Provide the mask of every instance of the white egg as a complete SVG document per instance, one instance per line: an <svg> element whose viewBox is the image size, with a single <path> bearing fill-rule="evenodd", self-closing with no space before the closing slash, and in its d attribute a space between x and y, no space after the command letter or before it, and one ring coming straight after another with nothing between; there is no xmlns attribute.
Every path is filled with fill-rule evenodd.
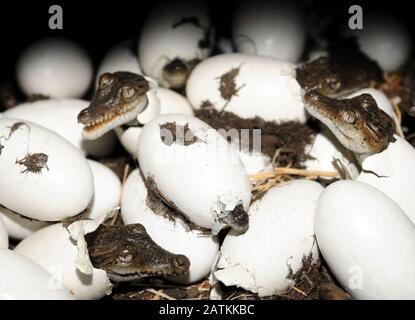
<svg viewBox="0 0 415 320"><path fill-rule="evenodd" d="M325 260L336 278L349 293L356 299L415 299L415 279L413 267L415 260L415 227L398 205L382 192L375 188L364 183L348 180L336 182L327 187L320 197L316 209L315 227L318 245Z"/></svg>
<svg viewBox="0 0 415 320"><path fill-rule="evenodd" d="M186 92L191 105L196 109L200 109L203 102L208 101L218 110L224 109L234 113L243 118L251 118L258 116L268 121L284 121L295 120L304 123L306 119L306 114L301 95L301 89L295 78L293 64L266 57L234 53L219 55L208 59L197 65L191 74L187 82ZM228 90L232 87L236 90Z"/></svg>
<svg viewBox="0 0 415 320"><path fill-rule="evenodd" d="M85 94L91 83L93 75L93 68L92 63L86 52L79 46L75 43L69 40L61 38L47 38L36 42L26 48L20 57L17 63L17 80L20 87L27 96L38 94L55 98L76 98L81 97Z"/></svg>
<svg viewBox="0 0 415 320"><path fill-rule="evenodd" d="M84 140L81 133L84 126L78 123L77 118L80 111L89 105L89 101L77 99L49 99L33 102L24 103L4 112L4 116L33 122L45 127L55 132L63 137L86 154L98 157L104 157L111 153L115 146L116 142L116 138L114 133L110 132L95 140Z"/></svg>
<svg viewBox="0 0 415 320"><path fill-rule="evenodd" d="M0 215L0 248L8 248L9 243L8 238L8 233L5 225L3 221L2 215Z"/></svg>
<svg viewBox="0 0 415 320"><path fill-rule="evenodd" d="M290 278L290 274L295 275L303 265L303 258L308 257L312 263L318 259L318 251L314 236L314 213L317 200L323 189L321 185L313 181L301 180L295 180L272 188L259 200L253 203L249 210L250 222L248 230L242 234L232 231L228 233L221 248L217 269L214 273L215 278L228 286L235 285L263 296L271 295L283 292L296 283Z"/></svg>
<svg viewBox="0 0 415 320"><path fill-rule="evenodd" d="M72 300L73 296L64 288L58 284L54 278L47 272L37 264L13 251L6 249L0 249L0 300Z"/></svg>
<svg viewBox="0 0 415 320"><path fill-rule="evenodd" d="M148 121L140 121L143 125L153 118L160 114L177 113L191 115L193 115L193 110L186 98L172 90L164 88L158 87L152 90L153 100L158 102L150 102L148 108L153 109L153 113L147 117ZM138 140L142 127L130 127L126 130L118 129L116 131L121 143L130 154L135 155L137 148ZM153 107L150 105L156 105Z"/></svg>
<svg viewBox="0 0 415 320"><path fill-rule="evenodd" d="M0 142L2 151L0 157L0 204L20 214L33 219L48 221L58 221L78 214L87 208L92 199L94 190L93 176L88 164L82 153L59 135L43 127L31 122L18 120L10 118L1 118L0 123Z"/></svg>
<svg viewBox="0 0 415 320"><path fill-rule="evenodd" d="M347 97L345 98L352 98L358 96L362 94L369 94L373 97L376 102L378 107L381 109L393 119L397 118L394 112L394 109L389 99L382 91L372 88L365 88L351 94Z"/></svg>
<svg viewBox="0 0 415 320"><path fill-rule="evenodd" d="M336 172L340 169L336 159L343 159L347 164L347 168L352 169L353 176L358 175L359 171L353 160L353 155L345 148L341 145L335 137L326 127L322 127L322 131L316 135L315 139L312 145L307 146L306 153L314 159L307 159L304 164L307 169L310 170Z"/></svg>
<svg viewBox="0 0 415 320"><path fill-rule="evenodd" d="M222 38L224 37L217 39L217 43L216 45L219 52L220 53L231 53L235 52L235 49L232 40L228 38Z"/></svg>
<svg viewBox="0 0 415 320"><path fill-rule="evenodd" d="M191 283L199 281L206 277L209 273L219 250L219 245L217 237L204 234L196 230L190 230L179 221L175 221L162 216L160 212L155 212L147 205L147 191L138 169L135 169L128 177L123 188L121 207L122 217L125 224L141 223L146 229L151 238L159 245L170 252L177 254L184 254L190 261L190 266L188 274L178 277L170 278L171 281L181 283Z"/></svg>
<svg viewBox="0 0 415 320"><path fill-rule="evenodd" d="M260 3L256 2L241 2L238 6L234 15L232 34L233 41L238 52L268 56L286 61L294 62L298 61L304 49L306 37L304 18L300 8L293 3L273 2Z"/></svg>
<svg viewBox="0 0 415 320"><path fill-rule="evenodd" d="M413 164L415 163L415 148L404 139L394 134L396 141L389 144L388 148L382 152L368 157L362 163L363 170L356 180L362 182L366 183L375 187L383 192L398 204L415 224L415 198L412 191L415 190L415 168Z"/></svg>
<svg viewBox="0 0 415 320"><path fill-rule="evenodd" d="M0 118L4 117L2 113L0 113Z"/></svg>
<svg viewBox="0 0 415 320"><path fill-rule="evenodd" d="M121 195L121 182L117 175L110 169L104 165L98 162L92 160L88 160L88 162L92 171L94 179L94 197L89 207L90 211L87 218L94 219L107 214L116 208L119 207Z"/></svg>
<svg viewBox="0 0 415 320"><path fill-rule="evenodd" d="M411 38L408 30L404 24L399 20L392 16L379 13L366 15L363 21L363 29L352 30L348 29L347 32L356 37L362 51L370 57L378 62L385 71L393 71L399 69L409 58L411 47Z"/></svg>
<svg viewBox="0 0 415 320"><path fill-rule="evenodd" d="M78 253L78 249L76 243L72 239L67 229L60 223L46 227L37 231L22 241L16 247L14 251L38 264L52 275L68 290L73 294L76 299L99 299L111 292L112 286L107 276L105 271L95 268L90 276L79 272L76 265L76 258Z"/></svg>
<svg viewBox="0 0 415 320"><path fill-rule="evenodd" d="M22 216L15 213L0 205L0 217L3 219L4 225L10 238L21 240L25 238L34 232L50 224L48 222L42 221L33 220Z"/></svg>
<svg viewBox="0 0 415 320"><path fill-rule="evenodd" d="M106 72L110 72L111 73L119 71L126 71L131 72L137 74L142 74L142 71L138 61L137 54L133 51L132 46L133 45L132 41L124 41L119 43L109 50L102 60L97 72L96 82L100 75Z"/></svg>
<svg viewBox="0 0 415 320"><path fill-rule="evenodd" d="M269 156L262 153L256 152L249 152L241 150L239 152L239 157L244 166L246 170L248 175L252 175L265 171L271 171L272 169L271 159Z"/></svg>
<svg viewBox="0 0 415 320"><path fill-rule="evenodd" d="M137 156L142 170L146 179L152 178L160 192L168 199L194 223L201 227L211 229L214 234L224 227L223 219L240 205L247 211L251 196L251 186L245 169L239 158L238 154L218 132L202 121L192 116L176 114L160 115L144 126L140 135ZM186 125L189 131L184 133L187 140L179 142L181 133ZM176 129L170 130L164 126L175 123ZM177 141L173 137L177 135Z"/></svg>
<svg viewBox="0 0 415 320"><path fill-rule="evenodd" d="M177 58L185 62L197 59L202 60L208 57L212 49L213 40L209 33L211 27L209 18L205 7L194 2L184 3L175 3L165 3L149 12L144 22L139 39L138 52L140 64L145 74L155 79L161 86L169 88L171 86L163 76L163 69L168 63ZM202 42L208 40L207 46Z"/></svg>

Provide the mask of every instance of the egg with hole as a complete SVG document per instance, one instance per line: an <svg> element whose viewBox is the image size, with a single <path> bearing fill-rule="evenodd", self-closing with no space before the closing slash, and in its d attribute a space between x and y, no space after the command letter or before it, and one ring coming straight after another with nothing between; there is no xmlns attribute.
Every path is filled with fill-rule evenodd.
<svg viewBox="0 0 415 320"><path fill-rule="evenodd" d="M4 225L10 238L16 239L17 240L21 240L25 238L34 232L50 224L44 221L40 221L31 219L18 214L0 205L0 217L3 219Z"/></svg>
<svg viewBox="0 0 415 320"><path fill-rule="evenodd" d="M93 75L93 68L92 63L87 53L77 44L70 40L62 38L46 38L33 43L27 48L26 48L18 60L16 70L18 84L22 91L28 96L39 95L56 98L77 98L81 97L85 94L91 83Z"/></svg>
<svg viewBox="0 0 415 320"><path fill-rule="evenodd" d="M415 226L395 202L378 189L367 184L349 180L336 182L327 187L320 197L316 209L315 227L318 245L325 260L336 278L349 293L356 299L415 299L415 278L413 268L415 261Z"/></svg>
<svg viewBox="0 0 415 320"><path fill-rule="evenodd" d="M108 155L113 151L116 144L116 137L114 133L110 132L95 140L84 140L81 133L83 126L77 122L77 117L79 112L89 105L89 101L78 99L47 99L34 102L23 103L5 112L3 116L30 121L45 127L57 133L70 142L85 154L97 157L103 157Z"/></svg>
<svg viewBox="0 0 415 320"><path fill-rule="evenodd" d="M110 169L106 166L98 162L92 160L88 160L94 179L94 196L89 208L88 218L95 219L101 216L106 215L110 212L119 207L121 195L121 182L117 175Z"/></svg>
<svg viewBox="0 0 415 320"><path fill-rule="evenodd" d="M300 7L293 3L279 2L245 2L238 3L234 16L232 27L232 37L237 52L267 56L291 62L297 62L300 58L305 46L306 34L304 19L303 14Z"/></svg>
<svg viewBox="0 0 415 320"><path fill-rule="evenodd" d="M2 216L0 214L0 248L8 248L9 243L8 240L8 233L5 224L4 224Z"/></svg>
<svg viewBox="0 0 415 320"><path fill-rule="evenodd" d="M93 273L89 275L80 272L77 267L76 260L78 252L78 248L76 244L72 239L67 229L60 223L46 227L37 231L19 243L15 248L15 252L29 259L39 265L52 275L61 284L77 299L100 299L111 292L112 286L105 271L98 269L93 269Z"/></svg>
<svg viewBox="0 0 415 320"><path fill-rule="evenodd" d="M192 72L187 82L186 91L187 97L193 108L200 109L206 102L212 105L219 111L223 110L234 113L243 118L251 118L258 116L268 121L298 121L304 123L306 119L306 114L301 94L301 89L294 76L294 64L270 58L244 54L235 53L218 55L201 62Z"/></svg>
<svg viewBox="0 0 415 320"><path fill-rule="evenodd" d="M396 17L388 14L378 12L366 15L364 18L364 28L352 30L348 28L346 33L356 37L362 51L371 58L377 61L384 71L393 71L397 70L401 67L408 61L412 47L412 43L409 31L403 22Z"/></svg>
<svg viewBox="0 0 415 320"><path fill-rule="evenodd" d="M378 189L383 192L398 204L415 224L415 199L411 191L415 189L415 169L413 165L415 162L415 150L413 146L404 139L394 134L395 142L390 143L387 149L377 154L372 155L363 160L362 165L362 172L355 180L366 183Z"/></svg>
<svg viewBox="0 0 415 320"><path fill-rule="evenodd" d="M168 278L173 282L185 284L192 283L200 281L208 275L214 262L219 249L219 243L217 237L213 236L208 233L192 228L183 220L172 214L172 210L167 207L163 202L147 189L138 169L131 172L124 185L121 203L121 211L124 224L131 224L140 223L145 226L147 232L156 243L166 250L176 254L184 254L190 261L190 267L188 273L182 276Z"/></svg>
<svg viewBox="0 0 415 320"><path fill-rule="evenodd" d="M318 260L318 250L314 234L314 213L317 200L323 189L321 185L316 182L304 180L295 180L275 186L268 190L262 198L254 202L249 209L250 224L248 230L242 234L232 230L227 235L220 249L220 256L213 277L227 286L236 286L255 293L262 297L284 292L295 284L298 276L304 268L312 266Z"/></svg>
<svg viewBox="0 0 415 320"><path fill-rule="evenodd" d="M137 55L135 51L137 49L134 47L134 41L124 41L117 44L107 52L101 62L97 72L96 83L100 75L106 72L110 72L111 73L119 71L126 71L131 72L137 74L142 74L142 71L138 61Z"/></svg>
<svg viewBox="0 0 415 320"><path fill-rule="evenodd" d="M161 87L157 87L152 90L152 94L155 96L152 100L157 100L159 104L157 111L152 114L153 118L159 114L178 113L182 114L193 115L193 110L186 98L174 91ZM121 143L128 152L133 155L136 153L138 140L142 127L138 126L134 126L128 127L128 125L121 128L117 128L117 133ZM150 121L151 116L147 117ZM150 109L152 104L150 100ZM140 122L144 124L149 121L144 122Z"/></svg>
<svg viewBox="0 0 415 320"><path fill-rule="evenodd" d="M11 250L5 249L0 249L0 300L73 300L72 294L58 283L55 278L50 275L47 271L32 261Z"/></svg>
<svg viewBox="0 0 415 320"><path fill-rule="evenodd" d="M251 185L245 169L239 158L238 153L221 134L202 121L194 117L180 114L169 114L159 116L145 125L140 135L137 154L140 167L146 180L151 182L170 205L178 209L195 224L203 228L212 229L212 234L217 234L219 230L227 226L238 229L245 229L248 224L248 217L246 213L251 197Z"/></svg>
<svg viewBox="0 0 415 320"><path fill-rule="evenodd" d="M139 62L142 67L145 74L153 78L163 87L177 89L183 88L189 75L196 64L209 56L213 46L213 32L207 10L202 4L195 2L188 2L184 3L163 3L153 8L147 15L144 21L139 38L138 49Z"/></svg>
<svg viewBox="0 0 415 320"><path fill-rule="evenodd" d="M59 221L79 214L86 209L92 199L94 191L93 175L87 161L80 151L59 135L35 123L9 118L1 118L0 123L0 147L1 151L0 160L0 204L17 213L29 218L46 221Z"/></svg>

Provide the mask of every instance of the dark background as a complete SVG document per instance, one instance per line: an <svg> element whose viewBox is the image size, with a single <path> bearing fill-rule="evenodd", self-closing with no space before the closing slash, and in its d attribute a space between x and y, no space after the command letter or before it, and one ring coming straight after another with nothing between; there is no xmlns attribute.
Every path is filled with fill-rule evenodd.
<svg viewBox="0 0 415 320"><path fill-rule="evenodd" d="M105 53L113 44L126 38L137 38L143 18L148 10L157 0L149 0L143 1L137 0L73 1L15 1L1 0L0 5L0 79L9 79L14 78L14 69L17 58L23 49L31 42L45 36L64 36L72 39L79 43L89 52L93 59L96 68L100 60ZM319 7L328 11L341 23L346 23L349 16L347 12L350 5L357 4L362 6L365 14L373 10L383 9L389 12L397 14L414 28L415 12L411 7L410 1L393 0L388 2L374 1L303 0L297 1L311 7ZM216 26L217 34L222 35L229 35L233 9L238 0L224 1L206 1L209 5L212 19ZM49 15L48 10L52 4L62 5L63 11L63 30L50 30L48 26Z"/></svg>

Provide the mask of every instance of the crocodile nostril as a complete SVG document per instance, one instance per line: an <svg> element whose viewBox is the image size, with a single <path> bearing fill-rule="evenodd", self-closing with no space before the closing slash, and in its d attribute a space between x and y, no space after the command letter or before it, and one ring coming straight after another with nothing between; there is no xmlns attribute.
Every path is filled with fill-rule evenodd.
<svg viewBox="0 0 415 320"><path fill-rule="evenodd" d="M188 270L190 266L190 262L188 258L184 255L177 255L175 259L175 264L178 270L185 272Z"/></svg>

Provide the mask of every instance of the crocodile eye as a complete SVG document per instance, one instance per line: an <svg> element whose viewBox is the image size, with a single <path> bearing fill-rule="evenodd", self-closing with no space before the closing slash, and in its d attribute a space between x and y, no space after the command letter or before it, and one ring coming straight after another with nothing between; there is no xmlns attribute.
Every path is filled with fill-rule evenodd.
<svg viewBox="0 0 415 320"><path fill-rule="evenodd" d="M345 111L344 113L343 111L342 117L345 122L349 124L354 124L356 122L357 118L355 112L351 111Z"/></svg>
<svg viewBox="0 0 415 320"><path fill-rule="evenodd" d="M136 92L137 91L133 88L129 87L124 87L122 90L122 97L127 100L128 100L134 97Z"/></svg>
<svg viewBox="0 0 415 320"><path fill-rule="evenodd" d="M121 263L126 264L130 263L133 259L133 255L131 254L129 250L125 249L117 258L117 261Z"/></svg>

